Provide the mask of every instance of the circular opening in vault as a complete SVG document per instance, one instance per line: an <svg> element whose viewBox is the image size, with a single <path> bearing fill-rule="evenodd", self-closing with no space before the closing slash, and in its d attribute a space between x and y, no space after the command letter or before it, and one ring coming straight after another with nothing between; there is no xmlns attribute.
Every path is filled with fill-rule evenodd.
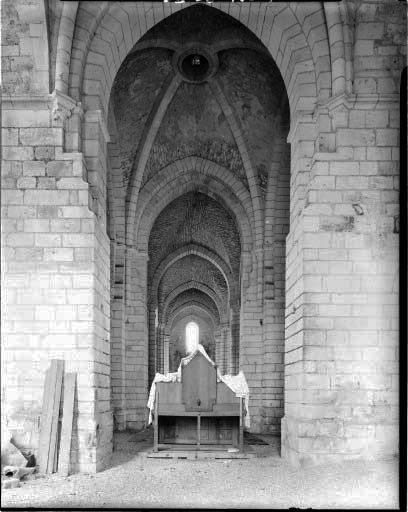
<svg viewBox="0 0 408 512"><path fill-rule="evenodd" d="M201 53L192 52L185 56L181 59L180 68L181 73L190 81L197 82L203 81L207 77L209 73L210 67L210 63L208 59Z"/></svg>

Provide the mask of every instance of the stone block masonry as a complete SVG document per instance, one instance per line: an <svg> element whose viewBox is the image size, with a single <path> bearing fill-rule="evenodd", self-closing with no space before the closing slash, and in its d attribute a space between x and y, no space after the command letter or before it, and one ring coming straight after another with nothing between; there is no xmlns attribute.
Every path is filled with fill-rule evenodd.
<svg viewBox="0 0 408 512"><path fill-rule="evenodd" d="M22 119L28 108L38 113L37 119L45 119L48 106L27 98L24 110L16 110L8 103L3 104L3 129L9 134L3 139L2 202L2 359L3 363L2 382L3 412L8 419L8 426L15 438L23 447L36 450L38 443L38 430L45 372L53 358L64 359L66 371L77 371L78 383L71 462L73 470L92 472L107 466L112 448L112 417L110 408L109 311L109 247L106 233L102 232L98 218L89 209L89 184L80 177L85 173L81 155L62 153L63 131L61 127L24 127ZM26 124L31 125L28 115Z"/></svg>
<svg viewBox="0 0 408 512"><path fill-rule="evenodd" d="M297 230L297 255L287 239L287 264L290 271L292 259L301 265L300 287L295 291L291 278L287 283L286 332L285 359L285 416L282 422L282 452L296 464L359 457L374 458L398 453L398 237L394 227L394 215L398 213L398 162L397 158L398 136L390 126L390 119L396 116L398 103L366 98L353 103L353 110L346 99L342 104L342 128L338 130L333 126L337 141L336 152L316 154L312 159L311 174L306 194L306 202ZM376 163L353 159L356 146L362 153L375 143L388 151L377 155ZM339 106L332 110L328 104L329 116L336 122ZM351 156L345 160L336 160L342 151ZM350 130L347 124L360 126Z"/></svg>
<svg viewBox="0 0 408 512"><path fill-rule="evenodd" d="M150 361L160 354L161 346L149 351L149 330L156 329L154 311L149 302L148 242L151 225L166 205L184 193L198 192L225 203L238 224L241 244L237 265L236 299L230 305L234 328L217 330L218 354L246 373L251 393L252 431L278 433L281 419L282 455L296 464L398 454L398 361L399 91L401 71L406 64L406 7L403 2L366 0L334 3L216 3L188 8L189 24L196 8L228 25L233 18L233 43L239 38L239 22L250 30L244 52L262 52L261 60L273 57L277 71L271 79L257 72L255 57L247 68L237 49L235 71L225 83L221 75L229 69L221 62L208 87L214 107L202 110L204 118L213 116L227 134L243 166L225 168L210 159L217 157L209 145L203 159L193 154L157 170L157 176L143 177L148 154L163 126L174 144L173 122L163 123L179 83L172 79L170 58L153 59L150 67L143 51L131 53L142 37L160 40L160 21L171 34L171 15L177 16L188 4L155 3L109 2L41 2L5 0L2 40L3 101L2 106L2 413L20 446L36 450L45 371L51 358L65 358L67 370L79 374L72 460L73 470L94 472L107 466L112 449L113 408L119 429L144 427ZM201 132L184 95L178 114L191 114L176 132ZM111 100L116 78L123 72L128 74L119 111ZM219 223L214 223L199 243L212 243ZM228 263L228 237L224 235L217 250ZM282 105L290 115L290 120L279 114L269 123L269 113ZM125 68L135 54L142 55L135 68ZM171 83L167 92L157 81L167 76ZM148 52L171 53L168 49L149 48ZM254 97L255 86L269 93ZM134 114L134 126L123 121ZM128 143L129 154L124 155L122 143ZM131 95L139 99L129 108ZM239 342L232 347L232 332Z"/></svg>

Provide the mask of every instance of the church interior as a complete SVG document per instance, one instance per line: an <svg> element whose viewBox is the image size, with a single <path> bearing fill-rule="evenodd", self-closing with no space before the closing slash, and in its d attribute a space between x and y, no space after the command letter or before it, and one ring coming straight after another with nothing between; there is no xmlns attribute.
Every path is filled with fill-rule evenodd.
<svg viewBox="0 0 408 512"><path fill-rule="evenodd" d="M36 0L4 0L2 11L2 422L18 447L39 454L46 373L53 359L64 361L64 371L77 374L69 461L70 473L97 473L110 467L116 434L147 429L149 392L157 374L176 374L184 357L201 347L223 377L244 374L248 389L250 425L243 433L273 437L279 444L279 457L294 467L399 456L399 234L400 86L406 59L406 6L397 1L285 2L109 2Z"/></svg>

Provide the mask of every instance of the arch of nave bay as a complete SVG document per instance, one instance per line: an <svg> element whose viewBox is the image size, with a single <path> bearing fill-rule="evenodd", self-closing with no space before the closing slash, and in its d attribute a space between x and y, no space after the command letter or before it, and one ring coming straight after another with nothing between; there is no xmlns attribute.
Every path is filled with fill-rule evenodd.
<svg viewBox="0 0 408 512"><path fill-rule="evenodd" d="M143 265L138 263L138 275L130 274L125 289L138 295L123 301L120 297L119 314L133 315L134 323L117 332L120 337L111 336L112 351L124 352L125 370L118 364L113 364L121 376L113 385L114 411L123 421L119 428L143 426L146 413L146 390L156 371L162 371L170 364L165 358L165 339L175 337L166 319L180 297L188 307L199 291L203 300L216 305L217 330L210 329L215 343L214 357L221 370L235 373L241 368L246 374L251 390L253 429L279 433L283 407L283 369L284 303L274 304L276 337L265 344L262 321L264 216L270 161L278 158L277 178L281 174L281 199L269 220L280 233L269 233L271 269L274 265L272 251L282 244L289 218L289 163L288 146L283 143L288 132L289 110L284 83L276 66L261 43L243 26L225 14L201 6L197 9L184 10L157 24L143 36L123 62L113 83L110 108L115 140L110 143L115 158L110 170L124 181L121 201L116 201L116 208L122 208L124 245L136 248L138 258L145 257ZM192 82L180 72L177 58L189 52L207 55L213 69L208 79ZM279 155L275 155L268 141L274 139L280 144ZM131 268L129 251L124 257L124 268ZM138 316L139 311L148 318L147 325ZM277 183L267 195L275 194ZM265 369L268 374L268 384L264 379ZM139 357L147 349L147 356Z"/></svg>
<svg viewBox="0 0 408 512"><path fill-rule="evenodd" d="M3 42L4 56L2 229L3 285L2 345L4 413L9 427L22 445L36 449L44 376L51 358L64 358L66 369L78 373L78 400L72 462L79 471L95 471L109 464L113 429L140 428L145 424L148 387L154 373L177 365L187 322L196 321L204 343L224 372L244 370L251 392L251 430L281 434L283 455L295 463L397 453L398 318L397 313L398 194L398 83L405 56L405 29L401 4L345 1L340 4L298 3L219 3L194 5L121 2L39 2L35 9L29 1L6 2ZM198 69L191 68L191 57L200 56Z"/></svg>

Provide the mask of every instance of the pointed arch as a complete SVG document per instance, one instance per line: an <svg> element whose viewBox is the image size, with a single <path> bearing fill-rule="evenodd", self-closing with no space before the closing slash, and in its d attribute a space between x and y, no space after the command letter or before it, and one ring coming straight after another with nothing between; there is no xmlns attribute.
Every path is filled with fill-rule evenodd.
<svg viewBox="0 0 408 512"><path fill-rule="evenodd" d="M250 196L244 186L232 172L210 161L197 157L189 157L182 160L174 162L157 173L153 179L149 181L138 198L137 207L134 218L128 219L128 232L127 245L135 246L142 250L147 250L148 238L153 222L163 208L176 198L190 191L199 191L212 197L233 214L237 224L243 250L251 250L253 243L252 232L254 228Z"/></svg>

